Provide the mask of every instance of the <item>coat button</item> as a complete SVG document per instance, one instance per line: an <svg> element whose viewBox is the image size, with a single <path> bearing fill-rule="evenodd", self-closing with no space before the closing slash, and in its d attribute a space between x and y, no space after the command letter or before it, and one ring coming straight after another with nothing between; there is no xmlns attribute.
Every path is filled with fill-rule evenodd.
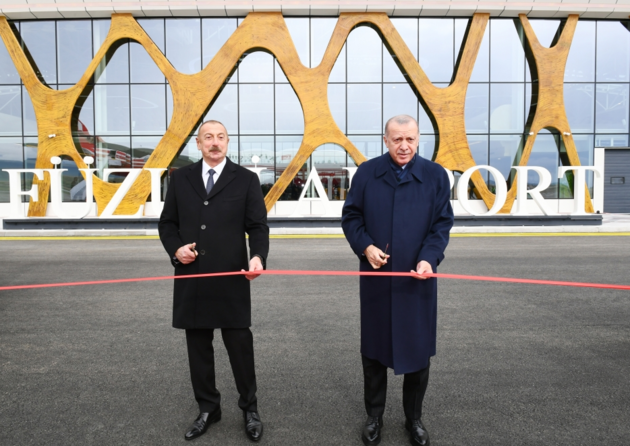
<svg viewBox="0 0 630 446"><path fill-rule="evenodd" d="M203 205L204 203L204 205L208 205L209 202L208 201L204 201Z"/></svg>
<svg viewBox="0 0 630 446"><path fill-rule="evenodd" d="M201 229L204 230L206 229L206 225L201 225Z"/></svg>
<svg viewBox="0 0 630 446"><path fill-rule="evenodd" d="M205 255L205 250L200 250L199 253L201 255Z"/></svg>

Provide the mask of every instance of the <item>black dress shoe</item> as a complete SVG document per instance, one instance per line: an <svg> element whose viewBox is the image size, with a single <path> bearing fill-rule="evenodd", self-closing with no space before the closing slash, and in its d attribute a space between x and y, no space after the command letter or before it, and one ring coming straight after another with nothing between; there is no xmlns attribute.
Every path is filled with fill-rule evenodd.
<svg viewBox="0 0 630 446"><path fill-rule="evenodd" d="M221 417L221 412L220 407L212 413L204 412L200 413L196 420L194 421L185 434L185 440L192 440L204 434L207 430L210 424L220 421Z"/></svg>
<svg viewBox="0 0 630 446"><path fill-rule="evenodd" d="M263 433L263 426L259 414L255 411L244 411L243 413L244 417L245 429L247 436L250 440L255 442L259 441L262 437Z"/></svg>
<svg viewBox="0 0 630 446"><path fill-rule="evenodd" d="M363 443L366 445L378 445L381 440L381 430L383 426L383 421L382 417L376 417L368 416L363 430L362 437Z"/></svg>
<svg viewBox="0 0 630 446"><path fill-rule="evenodd" d="M417 446L430 446L429 436L427 431L423 425L420 419L413 420L407 419L405 425L406 429L410 432L410 441L412 445Z"/></svg>

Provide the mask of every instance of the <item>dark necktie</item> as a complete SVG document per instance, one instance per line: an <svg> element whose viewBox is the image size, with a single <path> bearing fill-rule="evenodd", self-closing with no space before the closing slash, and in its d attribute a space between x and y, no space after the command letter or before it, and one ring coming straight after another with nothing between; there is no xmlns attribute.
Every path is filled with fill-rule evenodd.
<svg viewBox="0 0 630 446"><path fill-rule="evenodd" d="M206 186L206 190L208 195L209 195L214 185L214 181L213 176L215 172L212 168L208 172L208 178Z"/></svg>

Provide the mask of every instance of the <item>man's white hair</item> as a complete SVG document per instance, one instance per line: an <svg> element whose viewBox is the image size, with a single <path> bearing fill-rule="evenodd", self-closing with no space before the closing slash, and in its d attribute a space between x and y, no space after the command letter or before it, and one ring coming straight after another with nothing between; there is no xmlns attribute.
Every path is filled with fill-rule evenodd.
<svg viewBox="0 0 630 446"><path fill-rule="evenodd" d="M407 124L410 122L413 122L419 130L418 122L417 124L417 120L410 116L405 114L401 114L393 117L389 119L388 120L385 125L384 132L385 136L387 136L388 131L388 127L390 123L392 121L402 125Z"/></svg>

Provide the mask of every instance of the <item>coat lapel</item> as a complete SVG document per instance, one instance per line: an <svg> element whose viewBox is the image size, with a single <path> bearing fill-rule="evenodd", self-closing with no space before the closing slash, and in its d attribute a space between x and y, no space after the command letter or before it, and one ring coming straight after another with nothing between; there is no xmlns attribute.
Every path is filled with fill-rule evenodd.
<svg viewBox="0 0 630 446"><path fill-rule="evenodd" d="M409 172L405 176L405 178L398 184L403 184L409 181L413 178L417 180L422 183L422 173L423 171L422 164L424 160L419 156L419 155L415 154L416 159L414 163L411 167Z"/></svg>
<svg viewBox="0 0 630 446"><path fill-rule="evenodd" d="M187 175L187 177L196 193L203 199L206 199L207 194L204 182L202 176L202 164L203 160L201 160L196 163L190 166L189 169L190 169Z"/></svg>
<svg viewBox="0 0 630 446"><path fill-rule="evenodd" d="M228 158L226 158L226 164L223 170L216 183L213 187L209 195L208 194L208 199L212 198L217 194L228 184L236 177L236 172L237 168L235 164Z"/></svg>
<svg viewBox="0 0 630 446"><path fill-rule="evenodd" d="M379 164L375 170L375 175L377 178L381 178L388 184L395 189L398 186L398 182L392 169L389 163L390 157L388 152L380 157Z"/></svg>

